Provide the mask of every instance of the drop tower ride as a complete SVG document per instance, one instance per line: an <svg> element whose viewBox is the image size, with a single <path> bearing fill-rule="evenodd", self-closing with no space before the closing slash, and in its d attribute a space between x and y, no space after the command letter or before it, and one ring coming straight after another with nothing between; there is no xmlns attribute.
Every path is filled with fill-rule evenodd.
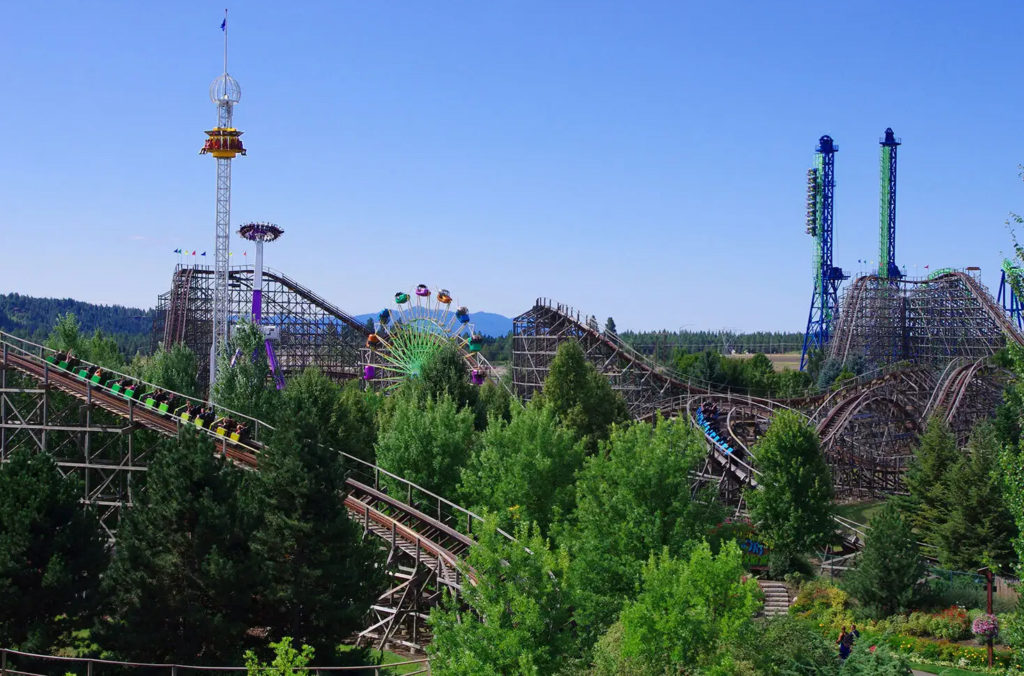
<svg viewBox="0 0 1024 676"><path fill-rule="evenodd" d="M878 275L884 279L901 279L903 275L895 261L896 209L896 187L897 149L901 142L895 138L892 128L887 128L880 142L881 149L880 156L880 243Z"/></svg>
<svg viewBox="0 0 1024 676"><path fill-rule="evenodd" d="M213 155L217 164L216 179L215 278L209 377L211 392L216 379L216 365L219 349L227 343L229 294L228 279L230 232L231 176L231 161L236 155L246 155L241 139L242 132L233 127L233 108L240 100L241 92L239 83L228 74L228 62L227 9L221 26L224 36L224 72L210 84L210 99L217 107L217 125L214 129L206 131L207 138L200 153Z"/></svg>
<svg viewBox="0 0 1024 676"><path fill-rule="evenodd" d="M815 167L807 172L807 207L806 232L814 238L813 266L814 270L814 285L801 359L800 369L805 370L810 352L814 350L823 351L828 344L832 327L838 308L838 288L842 281L848 278L841 268L833 266L832 260L834 177L834 156L838 149L830 135L820 137L816 153Z"/></svg>

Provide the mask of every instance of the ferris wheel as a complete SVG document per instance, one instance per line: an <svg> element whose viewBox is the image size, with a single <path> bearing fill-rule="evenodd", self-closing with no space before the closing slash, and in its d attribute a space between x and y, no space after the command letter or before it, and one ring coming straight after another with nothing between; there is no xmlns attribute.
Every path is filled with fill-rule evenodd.
<svg viewBox="0 0 1024 676"><path fill-rule="evenodd" d="M469 370L469 379L473 385L482 385L490 377L495 377L494 371L482 355L483 337L474 330L468 309L464 306L455 306L450 291L441 288L434 294L426 284L419 284L412 293L398 292L394 295L394 309L385 308L378 313L375 323L375 330L367 338L364 354L362 374L363 379L386 391L396 388L405 380L418 377L424 364L446 345L454 345L459 351Z"/></svg>

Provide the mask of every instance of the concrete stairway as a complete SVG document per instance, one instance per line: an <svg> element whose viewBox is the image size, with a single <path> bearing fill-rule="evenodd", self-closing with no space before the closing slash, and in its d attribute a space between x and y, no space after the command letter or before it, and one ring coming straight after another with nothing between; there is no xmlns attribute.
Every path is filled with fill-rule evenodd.
<svg viewBox="0 0 1024 676"><path fill-rule="evenodd" d="M763 613L766 617L770 617L787 614L791 602L788 591L784 583L764 580L757 580L758 584L762 591L765 597Z"/></svg>

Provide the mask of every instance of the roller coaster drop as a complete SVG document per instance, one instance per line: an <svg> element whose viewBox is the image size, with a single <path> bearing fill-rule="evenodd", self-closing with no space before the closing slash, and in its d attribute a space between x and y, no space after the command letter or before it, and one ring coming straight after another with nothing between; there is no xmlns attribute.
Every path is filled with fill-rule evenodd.
<svg viewBox="0 0 1024 676"><path fill-rule="evenodd" d="M830 345L831 354L842 361L855 356L864 359L870 371L825 394L795 399L770 399L722 389L656 365L573 308L539 298L531 310L513 319L512 382L517 394L525 399L541 389L560 342L578 341L589 360L623 396L635 418L650 418L656 414L685 415L705 430L710 453L701 480L716 482L725 501L738 502L743 485L750 485L756 475L748 461L750 445L764 432L774 411L784 407L798 411L816 426L840 496L884 495L902 491L901 477L926 418L940 410L959 437L965 438L974 422L993 413L1000 400L1007 374L990 364L990 357L1009 340L1024 346L1024 333L977 279L965 271L948 271L929 280L883 279L873 276L857 279L847 292ZM702 407L713 405L719 414L711 421Z"/></svg>

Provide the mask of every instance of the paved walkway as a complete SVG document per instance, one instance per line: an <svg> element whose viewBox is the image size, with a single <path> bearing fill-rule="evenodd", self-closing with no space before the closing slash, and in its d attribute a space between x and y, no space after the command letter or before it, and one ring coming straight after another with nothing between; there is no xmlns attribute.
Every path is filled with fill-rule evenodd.
<svg viewBox="0 0 1024 676"><path fill-rule="evenodd" d="M935 675L931 672L927 672L918 670L912 670L914 675L915 676L933 676Z"/></svg>

